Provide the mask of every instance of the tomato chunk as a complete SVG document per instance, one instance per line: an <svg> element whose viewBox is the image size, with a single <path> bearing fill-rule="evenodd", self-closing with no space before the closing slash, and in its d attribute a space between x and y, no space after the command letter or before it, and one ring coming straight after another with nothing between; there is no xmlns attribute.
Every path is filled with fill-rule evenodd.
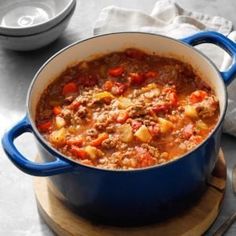
<svg viewBox="0 0 236 236"><path fill-rule="evenodd" d="M116 120L118 123L125 123L125 122L128 118L129 117L127 112L125 110L124 112L120 112L117 117Z"/></svg>
<svg viewBox="0 0 236 236"><path fill-rule="evenodd" d="M129 73L129 75L128 79L132 85L133 84L139 85L142 84L144 82L145 78L142 73Z"/></svg>
<svg viewBox="0 0 236 236"><path fill-rule="evenodd" d="M51 121L47 121L43 123L40 123L38 126L38 130L39 128L40 132L44 132L42 133L48 132L52 125L52 122Z"/></svg>
<svg viewBox="0 0 236 236"><path fill-rule="evenodd" d="M120 66L119 67L115 67L108 70L108 74L113 77L117 77L121 76L124 72L124 68Z"/></svg>
<svg viewBox="0 0 236 236"><path fill-rule="evenodd" d="M72 145L70 150L73 155L82 160L85 159L89 158L88 157L88 153L87 155L86 151L81 148L78 147L74 145Z"/></svg>
<svg viewBox="0 0 236 236"><path fill-rule="evenodd" d="M208 96L207 92L206 92L202 90L196 90L198 91L194 91L190 96L189 99L190 103L195 104L193 103L198 103L202 101Z"/></svg>
<svg viewBox="0 0 236 236"><path fill-rule="evenodd" d="M53 111L54 115L59 115L61 113L62 109L60 106L55 106L54 108L53 106Z"/></svg>
<svg viewBox="0 0 236 236"><path fill-rule="evenodd" d="M91 141L90 145L93 146L97 146L101 145L101 144L104 140L108 139L109 135L107 133L103 133L99 135L98 138L95 139Z"/></svg>
<svg viewBox="0 0 236 236"><path fill-rule="evenodd" d="M77 92L77 88L78 90L77 85L75 82L70 82L66 84L65 84L62 91L62 94L65 96L68 94Z"/></svg>

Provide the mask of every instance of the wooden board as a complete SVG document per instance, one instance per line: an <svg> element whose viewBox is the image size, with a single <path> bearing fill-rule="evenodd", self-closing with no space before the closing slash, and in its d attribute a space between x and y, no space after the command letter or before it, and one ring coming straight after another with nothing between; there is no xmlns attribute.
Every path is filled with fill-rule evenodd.
<svg viewBox="0 0 236 236"><path fill-rule="evenodd" d="M36 177L34 180L34 186L35 194L39 211L40 214L49 226L57 235L64 236L122 236L126 235L133 236L151 236L155 235L176 236L198 236L203 234L215 220L219 212L225 191L226 181L226 166L222 151L220 153L212 178L209 183L209 186L204 194L195 206L177 217L171 218L164 222L146 226L138 227L114 227L110 226L93 224L72 212L49 190L47 178Z"/></svg>

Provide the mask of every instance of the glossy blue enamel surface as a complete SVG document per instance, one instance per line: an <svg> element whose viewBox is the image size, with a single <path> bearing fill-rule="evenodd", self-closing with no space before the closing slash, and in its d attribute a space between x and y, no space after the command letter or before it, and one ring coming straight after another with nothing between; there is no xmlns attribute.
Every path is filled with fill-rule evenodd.
<svg viewBox="0 0 236 236"><path fill-rule="evenodd" d="M179 159L160 166L156 166L144 169L125 171L119 171L105 170L81 165L68 160L40 139L27 118L24 118L3 136L2 143L5 151L11 161L19 168L23 171L29 174L39 176L50 176L51 182L65 202L80 214L90 219L111 224L136 224L149 222L158 219L162 219L175 213L187 206L199 197L206 187L208 179L214 167L220 147L220 142L222 130L222 120L208 139L194 150ZM218 45L228 51L233 56L233 63L229 70L221 73L223 79L226 84L230 83L236 74L236 66L235 62L236 54L236 49L235 44L225 37L219 34L211 32L203 32L184 39L183 42L193 46L202 43L213 43ZM25 132L31 132L36 136L38 143L38 148L40 155L44 162L40 164L32 162L19 153L12 141Z"/></svg>
<svg viewBox="0 0 236 236"><path fill-rule="evenodd" d="M71 171L74 167L73 163L69 162L67 162L58 158L54 161L47 163L43 163L41 164L35 163L25 158L16 148L14 144L14 141L17 137L26 132L32 132L32 129L26 117L25 117L3 136L2 141L2 145L5 151L9 158L18 168L27 173L32 175L43 176L48 176L69 171Z"/></svg>
<svg viewBox="0 0 236 236"><path fill-rule="evenodd" d="M223 35L216 32L201 32L184 39L182 39L182 41L192 46L193 46L204 43L211 43L219 46L225 50L231 55L232 59L232 64L230 68L226 71L225 72L221 72L222 77L226 85L230 84L234 78L234 76L236 73L236 47L235 43Z"/></svg>

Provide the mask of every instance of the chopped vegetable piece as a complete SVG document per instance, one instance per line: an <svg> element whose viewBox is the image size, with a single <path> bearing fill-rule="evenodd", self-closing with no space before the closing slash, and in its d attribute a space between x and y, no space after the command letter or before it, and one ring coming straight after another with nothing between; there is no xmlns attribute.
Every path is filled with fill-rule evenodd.
<svg viewBox="0 0 236 236"><path fill-rule="evenodd" d="M132 127L128 124L124 124L122 125L118 128L119 136L119 137L122 142L128 143L132 141L133 140L133 136Z"/></svg>
<svg viewBox="0 0 236 236"><path fill-rule="evenodd" d="M136 73L132 72L134 73L129 73L129 75L128 79L132 85L133 84L140 85L142 83L143 83L145 78L144 78L143 74L139 73Z"/></svg>
<svg viewBox="0 0 236 236"><path fill-rule="evenodd" d="M202 130L207 130L208 129L208 125L204 122L202 120L198 120L196 123L196 128Z"/></svg>
<svg viewBox="0 0 236 236"><path fill-rule="evenodd" d="M143 92L147 92L153 89L156 89L157 87L158 86L154 83L151 83L146 86L141 88L141 89Z"/></svg>
<svg viewBox="0 0 236 236"><path fill-rule="evenodd" d="M145 125L143 125L135 132L134 136L135 136L141 141L147 143L151 141L152 137L148 129Z"/></svg>
<svg viewBox="0 0 236 236"><path fill-rule="evenodd" d="M119 67L115 67L108 70L108 74L113 77L117 77L121 76L124 72L124 68L120 66Z"/></svg>
<svg viewBox="0 0 236 236"><path fill-rule="evenodd" d="M99 149L95 147L89 145L84 148L84 149L92 160L94 160L104 155L104 153Z"/></svg>
<svg viewBox="0 0 236 236"><path fill-rule="evenodd" d="M174 126L173 123L163 118L158 118L160 126L160 132L164 134L168 133L169 132L173 129Z"/></svg>
<svg viewBox="0 0 236 236"><path fill-rule="evenodd" d="M40 123L38 126L39 131L44 133L47 132L48 132L52 125L52 122L51 121L47 121L43 123Z"/></svg>
<svg viewBox="0 0 236 236"><path fill-rule="evenodd" d="M66 121L61 117L60 116L56 116L55 121L55 122L57 129L59 129L66 125Z"/></svg>
<svg viewBox="0 0 236 236"><path fill-rule="evenodd" d="M66 130L64 127L58 130L56 130L51 133L49 138L51 142L55 145L60 146L64 144L66 139Z"/></svg>
<svg viewBox="0 0 236 236"><path fill-rule="evenodd" d="M109 138L109 135L107 133L103 133L99 135L98 138L95 139L91 141L90 145L93 146L97 146L101 145L101 143L105 140Z"/></svg>
<svg viewBox="0 0 236 236"><path fill-rule="evenodd" d="M55 106L54 108L53 106L53 111L54 115L59 115L60 114L62 110L60 106Z"/></svg>
<svg viewBox="0 0 236 236"><path fill-rule="evenodd" d="M70 145L82 146L84 142L84 140L80 137L76 136L76 137L71 138L66 141L67 144Z"/></svg>
<svg viewBox="0 0 236 236"><path fill-rule="evenodd" d="M194 92L190 95L189 99L191 104L197 103L202 101L208 96L206 92L202 90L198 90Z"/></svg>
<svg viewBox="0 0 236 236"><path fill-rule="evenodd" d="M71 153L75 156L76 156L76 158L83 160L88 158L88 155L86 151L85 150L74 145L72 145L70 149Z"/></svg>
<svg viewBox="0 0 236 236"><path fill-rule="evenodd" d="M78 90L77 85L75 82L71 82L66 84L65 84L62 91L62 93L65 97L68 93L69 94L77 92L77 88Z"/></svg>
<svg viewBox="0 0 236 236"><path fill-rule="evenodd" d="M101 92L93 95L93 99L94 98L98 100L101 100L105 98L109 98L113 99L114 97L110 92L104 91L105 92Z"/></svg>
<svg viewBox="0 0 236 236"><path fill-rule="evenodd" d="M198 118L198 114L195 107L190 105L187 105L184 107L185 111L185 115L189 117L194 119Z"/></svg>
<svg viewBox="0 0 236 236"><path fill-rule="evenodd" d="M115 82L114 85L111 90L112 94L117 95L121 95L126 91L127 87L127 85L123 83Z"/></svg>
<svg viewBox="0 0 236 236"><path fill-rule="evenodd" d="M116 116L116 121L119 123L125 123L125 122L128 118L129 117L128 112L124 111L120 111L117 117Z"/></svg>
<svg viewBox="0 0 236 236"><path fill-rule="evenodd" d="M134 104L131 100L131 99L124 97L119 97L118 100L119 102L118 107L121 109L125 109L133 105Z"/></svg>

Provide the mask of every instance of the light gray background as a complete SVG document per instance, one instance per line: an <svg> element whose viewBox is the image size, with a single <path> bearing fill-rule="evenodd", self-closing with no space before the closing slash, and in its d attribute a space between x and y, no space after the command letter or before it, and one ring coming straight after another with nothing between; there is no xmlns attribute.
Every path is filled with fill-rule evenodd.
<svg viewBox="0 0 236 236"><path fill-rule="evenodd" d="M118 1L112 0L81 0L76 9L75 13L69 26L60 38L55 42L43 49L32 52L15 52L8 50L0 49L0 136L12 125L23 117L25 113L25 103L28 87L35 73L45 61L57 51L71 43L92 35L92 29L94 22L102 8L109 5L115 5L130 8L141 9L149 13L157 0L122 0ZM23 173L11 164L0 146L0 235L3 236L39 236L44 235L49 236L54 235L38 215L32 187L32 177ZM227 189L222 211L215 223L209 230L206 235L212 235L212 233L226 218L236 210L236 196L232 193L231 184L231 175L232 169L236 162L235 156L236 144L236 139L227 135L223 135L222 145L227 162L227 174L228 178ZM236 0L179 0L180 5L190 10L198 11L213 15L217 15L222 16L232 21L236 25ZM17 140L17 144L23 153L33 159L36 153L33 139L30 134L26 134ZM226 235L236 235L236 222L227 233ZM216 61L221 59L219 55L219 58L215 58Z"/></svg>

